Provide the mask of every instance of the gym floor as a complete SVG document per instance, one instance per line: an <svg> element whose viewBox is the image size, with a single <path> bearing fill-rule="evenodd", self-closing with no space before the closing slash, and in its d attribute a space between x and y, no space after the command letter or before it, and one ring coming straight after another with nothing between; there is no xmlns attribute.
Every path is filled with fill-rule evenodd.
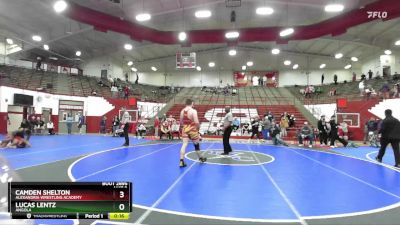
<svg viewBox="0 0 400 225"><path fill-rule="evenodd" d="M397 224L400 219L400 172L391 167L395 162L389 148L383 164L378 164L373 161L378 149L370 147L348 148L337 148L332 150L276 146L243 142L231 144L235 152L228 157L219 156L223 149L221 141L202 141L201 148L209 159L206 164L197 163L193 147L189 145L186 156L187 168L178 168L178 160L181 142L153 141L131 138L131 147L119 147L123 142L123 138L95 135L58 135L56 136L32 136L31 141L33 147L24 149L0 149L2 155L17 172L21 181L133 181L133 195L134 207L129 221L109 221L39 220L35 224L193 224L346 224Z"/></svg>

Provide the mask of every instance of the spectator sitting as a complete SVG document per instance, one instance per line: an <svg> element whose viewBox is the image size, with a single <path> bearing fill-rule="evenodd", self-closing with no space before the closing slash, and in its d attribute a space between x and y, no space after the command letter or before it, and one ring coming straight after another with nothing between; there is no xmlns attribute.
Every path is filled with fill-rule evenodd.
<svg viewBox="0 0 400 225"><path fill-rule="evenodd" d="M299 90L300 94L305 95L305 89L301 89Z"/></svg>
<svg viewBox="0 0 400 225"><path fill-rule="evenodd" d="M143 138L143 137L146 133L146 128L142 122L137 128L136 136L138 137L139 135L139 138Z"/></svg>
<svg viewBox="0 0 400 225"><path fill-rule="evenodd" d="M92 89L91 94L96 96L97 94L96 90Z"/></svg>
<svg viewBox="0 0 400 225"><path fill-rule="evenodd" d="M271 111L269 111L267 116L271 123L274 119L274 117Z"/></svg>
<svg viewBox="0 0 400 225"><path fill-rule="evenodd" d="M289 119L289 127L294 127L295 125L295 123L296 119L294 115L292 114Z"/></svg>
<svg viewBox="0 0 400 225"><path fill-rule="evenodd" d="M298 135L299 146L304 146L303 143L304 140L307 139L308 139L310 143L309 142L309 147L312 148L312 145L314 140L314 136L312 128L308 125L308 122L304 122L304 126L300 129L300 131Z"/></svg>
<svg viewBox="0 0 400 225"><path fill-rule="evenodd" d="M54 125L52 121L50 120L49 120L46 126L48 130L49 135L54 135L55 134L54 129Z"/></svg>
<svg viewBox="0 0 400 225"><path fill-rule="evenodd" d="M113 136L112 134L113 137L118 136L116 135L116 131L119 127L120 123L120 121L117 115L115 116L114 117L112 123L112 132Z"/></svg>
<svg viewBox="0 0 400 225"><path fill-rule="evenodd" d="M163 135L169 136L168 137L168 139L172 139L170 128L170 127L167 121L165 120L166 121L162 122L160 129L161 133L160 131L160 140L161 140Z"/></svg>
<svg viewBox="0 0 400 225"><path fill-rule="evenodd" d="M232 123L232 125L233 131L239 130L238 129L240 126L240 122L238 118L236 117L235 117Z"/></svg>
<svg viewBox="0 0 400 225"><path fill-rule="evenodd" d="M395 98L399 98L400 96L400 83L398 83L394 85L393 93L393 97Z"/></svg>
<svg viewBox="0 0 400 225"><path fill-rule="evenodd" d="M36 127L36 131L37 133L41 133L44 128L45 123L44 122L40 117L37 118Z"/></svg>
<svg viewBox="0 0 400 225"><path fill-rule="evenodd" d="M222 121L219 121L216 125L217 132L215 133L218 135L222 135L223 131L223 125Z"/></svg>
<svg viewBox="0 0 400 225"><path fill-rule="evenodd" d="M180 127L179 123L175 120L174 120L172 125L171 126L171 132L172 140L175 134L179 137L177 138L180 139L180 130L179 132Z"/></svg>
<svg viewBox="0 0 400 225"><path fill-rule="evenodd" d="M389 94L390 90L388 82L386 82L382 85L382 89L381 87L380 92L381 92L384 99L385 99L389 98Z"/></svg>
<svg viewBox="0 0 400 225"><path fill-rule="evenodd" d="M217 124L219 123L213 123L213 125L209 127L208 134L213 135L219 135L217 131L218 129Z"/></svg>
<svg viewBox="0 0 400 225"><path fill-rule="evenodd" d="M329 92L329 96L335 96L336 94L336 88L333 87Z"/></svg>
<svg viewBox="0 0 400 225"><path fill-rule="evenodd" d="M250 126L248 122L244 122L246 123L243 123L242 132L243 136L246 131L248 135L249 135L251 131Z"/></svg>
<svg viewBox="0 0 400 225"><path fill-rule="evenodd" d="M367 80L366 79L366 75L363 73L361 76L361 81Z"/></svg>

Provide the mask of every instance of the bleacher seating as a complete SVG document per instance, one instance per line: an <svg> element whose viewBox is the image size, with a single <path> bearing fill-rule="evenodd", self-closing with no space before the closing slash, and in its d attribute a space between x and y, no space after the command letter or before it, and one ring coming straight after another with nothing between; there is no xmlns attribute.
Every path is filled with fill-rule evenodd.
<svg viewBox="0 0 400 225"><path fill-rule="evenodd" d="M355 101L362 100L366 97L360 95L359 89L358 87L360 80L358 80L354 82L351 81L346 83L342 82L336 85L332 84L321 85L313 86L316 88L320 87L322 93L315 93L311 95L311 98L305 98L305 96L300 93L300 89L306 89L307 86L291 86L287 88L290 92L300 100L305 102L305 104L309 103L314 104L335 103L337 98L346 98L349 100ZM395 81L391 78L394 76L388 76L386 77L374 78L370 80L366 80L366 85L370 85L372 88L378 92L382 87L385 82L389 82L390 88L392 88L394 84L400 82L399 80ZM337 96L329 96L329 91L333 88L335 88L337 92Z"/></svg>
<svg viewBox="0 0 400 225"><path fill-rule="evenodd" d="M110 88L111 82L107 80L101 80L106 85L102 87L98 84L99 78L87 76L83 76L64 74L60 74L52 72L42 71L5 65L0 65L0 83L1 85L37 91L43 91L54 94L70 95L75 96L87 96L92 95L92 90L96 91L98 96L108 98L112 97ZM131 91L130 96L135 97L140 100L158 102L166 102L173 97L177 93L172 93L168 91L160 91L160 88L156 86L137 84L133 84L122 80L118 80L116 85L129 86Z"/></svg>

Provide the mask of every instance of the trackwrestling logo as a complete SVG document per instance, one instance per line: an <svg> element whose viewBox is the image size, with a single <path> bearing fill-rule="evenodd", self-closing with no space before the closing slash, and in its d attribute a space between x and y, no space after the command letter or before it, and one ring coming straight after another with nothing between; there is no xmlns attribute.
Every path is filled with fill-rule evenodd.
<svg viewBox="0 0 400 225"><path fill-rule="evenodd" d="M382 11L367 11L368 17L369 18L374 19L376 18L383 19L387 18L388 15L386 11L380 12Z"/></svg>

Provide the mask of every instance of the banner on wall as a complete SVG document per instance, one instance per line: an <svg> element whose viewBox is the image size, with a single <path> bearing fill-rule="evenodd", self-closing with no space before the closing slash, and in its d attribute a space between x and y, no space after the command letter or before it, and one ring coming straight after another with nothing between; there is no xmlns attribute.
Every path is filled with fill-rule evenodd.
<svg viewBox="0 0 400 225"><path fill-rule="evenodd" d="M277 87L279 82L279 72L277 71L234 71L233 73L235 85L236 87L255 86Z"/></svg>

